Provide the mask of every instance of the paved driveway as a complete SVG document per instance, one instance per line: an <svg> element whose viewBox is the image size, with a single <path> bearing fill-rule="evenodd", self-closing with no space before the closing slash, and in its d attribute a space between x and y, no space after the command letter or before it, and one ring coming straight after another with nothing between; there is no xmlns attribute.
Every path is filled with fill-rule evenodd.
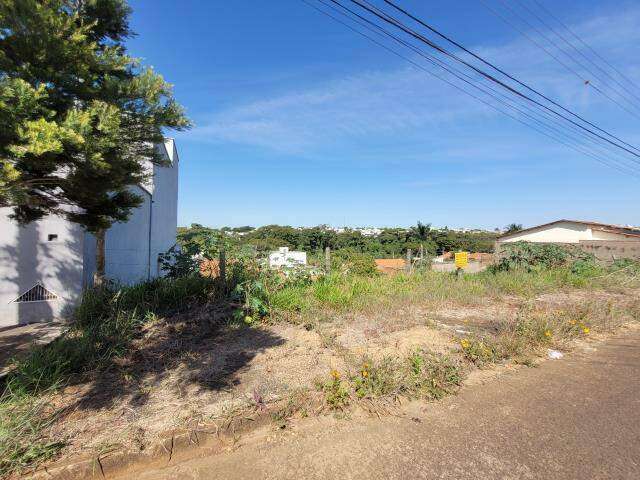
<svg viewBox="0 0 640 480"><path fill-rule="evenodd" d="M29 347L35 343L48 343L60 335L64 325L59 323L40 323L16 327L8 327L0 329L0 376L6 373L9 361L14 357L22 355L27 351Z"/></svg>

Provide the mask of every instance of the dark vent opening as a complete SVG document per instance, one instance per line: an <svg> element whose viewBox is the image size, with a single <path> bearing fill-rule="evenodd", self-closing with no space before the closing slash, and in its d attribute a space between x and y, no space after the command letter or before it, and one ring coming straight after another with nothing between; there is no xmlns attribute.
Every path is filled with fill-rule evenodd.
<svg viewBox="0 0 640 480"><path fill-rule="evenodd" d="M51 292L39 283L38 283L26 292L19 296L14 302L17 303L21 303L43 301L48 301L57 299L59 297L57 295Z"/></svg>

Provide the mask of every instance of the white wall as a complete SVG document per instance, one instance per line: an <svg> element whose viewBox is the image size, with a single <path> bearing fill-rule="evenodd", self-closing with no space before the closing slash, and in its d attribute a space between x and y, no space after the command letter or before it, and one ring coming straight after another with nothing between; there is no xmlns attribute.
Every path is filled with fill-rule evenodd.
<svg viewBox="0 0 640 480"><path fill-rule="evenodd" d="M134 284L160 275L158 257L160 253L164 253L176 243L178 187L179 159L173 140L167 140L164 146L160 145L159 149L171 163L167 166L153 165L149 167L153 173L151 181L143 188L136 186L131 188L135 193L144 198L144 202L138 209L134 210L126 223L115 223L107 233L105 249L106 259L105 271L108 278L124 284ZM95 238L89 234L85 247L85 285L90 285L95 269Z"/></svg>
<svg viewBox="0 0 640 480"><path fill-rule="evenodd" d="M83 287L90 286L95 269L95 237L83 231L80 227L61 218L51 216L22 228L8 218L12 209L0 209L0 327L64 317L80 297ZM159 275L157 257L176 243L178 179L179 161L173 140L167 140L166 145L171 165L167 167L153 166L154 175L150 190L154 192L153 204L148 190L136 186L131 189L145 200L143 204L132 212L129 221L112 225L106 236L106 276L128 285ZM54 301L16 304L12 301L39 282L61 298ZM59 236L54 241L47 240L50 234Z"/></svg>
<svg viewBox="0 0 640 480"><path fill-rule="evenodd" d="M130 189L137 195L143 198L141 206L133 210L127 222L113 224L106 234L105 241L105 273L107 278L125 284L132 284L147 280L150 274L149 269L149 240L150 232L149 228L151 215L151 199L149 193L140 187L136 186ZM85 262L85 273L84 277L85 285L91 285L93 275L95 271L95 236L86 233Z"/></svg>
<svg viewBox="0 0 640 480"><path fill-rule="evenodd" d="M556 224L545 227L541 227L528 231L514 234L508 238L500 239L499 243L505 243L521 241L535 242L564 243L579 243L580 240L592 240L591 228L585 225L566 222Z"/></svg>
<svg viewBox="0 0 640 480"><path fill-rule="evenodd" d="M287 247L283 247L276 251L269 254L269 267L293 267L297 265L306 265L307 261L307 257L306 252L298 251L290 251Z"/></svg>
<svg viewBox="0 0 640 480"><path fill-rule="evenodd" d="M23 227L18 226L16 222L7 218L12 210L4 207L0 212L0 327L46 321L66 316L81 294L83 271L83 237L81 228L59 217L51 216ZM14 300L34 286L38 282L60 298L56 300L22 303L15 303ZM57 235L56 239L49 240L49 235Z"/></svg>
<svg viewBox="0 0 640 480"><path fill-rule="evenodd" d="M515 233L507 238L500 239L498 243L506 243L522 241L545 243L565 243L576 244L581 241L592 240L623 240L631 238L618 233L601 231L596 229L592 229L591 226L583 224L570 222L562 222L552 225L539 227L534 229L519 233Z"/></svg>
<svg viewBox="0 0 640 480"><path fill-rule="evenodd" d="M176 242L178 206L178 192L179 158L173 140L167 140L165 146L168 151L169 160L173 163L169 166L154 166L154 176L153 181L154 189L151 226L152 230L151 241L151 277L161 276L158 259L159 254L164 253L172 247Z"/></svg>

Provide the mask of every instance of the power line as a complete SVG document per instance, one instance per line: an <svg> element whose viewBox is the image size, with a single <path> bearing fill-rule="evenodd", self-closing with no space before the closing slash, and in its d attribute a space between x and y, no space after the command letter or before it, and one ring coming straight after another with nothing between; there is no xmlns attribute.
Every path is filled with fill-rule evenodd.
<svg viewBox="0 0 640 480"><path fill-rule="evenodd" d="M630 91L623 85L616 81L607 71L603 70L600 66L587 56L579 49L564 35L553 27L532 8L528 6L525 0L521 0L519 5L533 16L546 28L555 35L565 44L574 51L588 63L597 69L609 79L614 81L622 90L623 94L618 88L613 88L608 82L603 80L587 65L575 58L565 51L564 53L575 62L610 89L622 98L632 104L634 108L638 108L638 104L633 102L640 99L634 93ZM538 7L541 4L535 0ZM630 95L630 98L625 95Z"/></svg>
<svg viewBox="0 0 640 480"><path fill-rule="evenodd" d="M401 22L388 14L378 12L376 7L371 8L358 0L352 0L350 1L377 17L419 40L443 54L455 60L472 69L481 75L503 87L512 93L537 105L558 116L597 137L629 153L635 157L640 158L639 154L589 129L554 110L510 86L497 78L473 65L456 55L451 53L442 47L402 24ZM637 147L631 146L633 148L638 151ZM389 0L384 1L390 4ZM335 0L330 1L337 3ZM365 0L364 3L369 3Z"/></svg>
<svg viewBox="0 0 640 480"><path fill-rule="evenodd" d="M561 110L604 134L637 151L640 151L638 148L624 141L618 137L592 123L581 116L573 112L534 88L515 77L494 64L481 57L446 35L437 30L433 27L396 4L389 0L383 0L389 5L445 40L473 57L526 89L542 98Z"/></svg>
<svg viewBox="0 0 640 480"><path fill-rule="evenodd" d="M622 72L602 56L573 31L568 25L555 15L546 7L542 3L537 0L532 0L536 4L567 31L574 38L587 49L596 57L602 61L606 65L618 74L622 78L628 82L634 89L640 89L637 85ZM615 77L609 75L611 79L623 88L625 88ZM636 99L640 100L640 97L629 91ZM603 70L601 71L605 72L607 71ZM598 65L594 62L595 65Z"/></svg>
<svg viewBox="0 0 640 480"><path fill-rule="evenodd" d="M597 92L612 102L631 115L640 120L640 116L609 95L590 80L585 78L576 70L535 39L524 30L512 22L488 5L485 0L480 0L483 5L491 12L522 35L528 40L543 51L548 55L555 60L587 86L592 88ZM509 10L513 15L530 28L534 30L548 42L555 46L551 40L539 29L530 23L527 19L522 17L519 13L503 0L499 0L507 10ZM561 48L560 51L566 54Z"/></svg>
<svg viewBox="0 0 640 480"><path fill-rule="evenodd" d="M545 128L550 129L559 134L564 135L580 145L580 141L553 127L521 110L518 105L534 115L543 115L545 119L550 121L562 128L567 128L590 141L595 143L599 148L603 148L606 153L611 154L611 147L605 144L604 147L599 143L599 139L592 137L570 124L564 124L544 110L538 111L526 102L520 104L500 91L494 88L490 84L480 87L465 79L473 81L474 78L434 56L396 36L372 21L334 0L328 0L336 6L328 5L324 0L317 0L324 5L337 11L351 20L380 35L385 35L404 46L408 47L431 63L436 65L468 84L513 110L541 125ZM612 161L620 163L629 168L623 161L612 159ZM621 152L616 149L612 154L621 156ZM515 102L515 106L507 102ZM337 10L336 5L342 10ZM371 27L376 28L375 32ZM467 78L462 78L461 75Z"/></svg>
<svg viewBox="0 0 640 480"><path fill-rule="evenodd" d="M340 6L340 8L347 10L352 14L369 23L372 25L376 26L376 28L380 29L382 28L378 25L363 17L355 12L354 12L338 2L334 0L329 0L334 4ZM440 65L441 67L446 69L447 71L451 73L451 71L447 68ZM519 119L517 120L521 122L519 123L525 123L526 125L526 122L523 122ZM535 127L531 127L534 128L534 129L539 131L539 129ZM401 40L405 46L407 43ZM510 114L506 113L509 116L513 118ZM484 93L488 93L486 91L482 90ZM492 108L496 108L492 105L491 104ZM392 37L395 38L397 41L397 37ZM469 84L471 85L475 87L473 84ZM511 105L507 105L512 108ZM625 166L628 168L630 168L631 167ZM359 3L357 2L352 2L355 3ZM396 25L394 24L393 24L394 26ZM433 57L431 58L436 58L434 57ZM459 75L458 78L460 78ZM467 82L465 83L470 83L468 82ZM545 136L550 136L548 135L547 135ZM565 143L563 142L562 142L560 143Z"/></svg>
<svg viewBox="0 0 640 480"><path fill-rule="evenodd" d="M612 164L600 158L597 154L581 145L574 138L568 137L574 142L578 143L578 146L568 143L562 138L544 131L531 124L516 117L496 106L473 94L414 61L381 43L364 33L354 28L327 12L311 4L306 0L301 0L316 10L324 14L381 47L406 61L412 65L439 79L497 111L504 114L517 121L562 144L594 159L600 163L618 170L626 174L638 177L638 172L633 170L630 166L624 164L616 163ZM318 0L323 5L346 16L352 20L379 35L385 34L390 36L405 46L413 46L385 30L379 26L349 9L335 0L330 0L331 2L354 15L359 16L358 20L349 17L344 13L329 5L322 0ZM540 120L536 119L505 102L500 102L510 107L517 110L523 115L541 124ZM380 30L376 32L368 25L363 25L363 21L368 22ZM546 125L542 125L548 129L554 130L561 135L564 133ZM431 63L435 63L427 57L425 57ZM486 94L491 94L481 89ZM441 64L437 66L444 68ZM475 88L480 88L474 85Z"/></svg>

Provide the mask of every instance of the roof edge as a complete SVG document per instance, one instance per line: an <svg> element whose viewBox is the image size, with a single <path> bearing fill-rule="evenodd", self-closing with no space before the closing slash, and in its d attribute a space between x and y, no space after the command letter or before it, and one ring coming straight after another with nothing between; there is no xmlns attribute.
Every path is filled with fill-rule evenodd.
<svg viewBox="0 0 640 480"><path fill-rule="evenodd" d="M508 233L499 236L496 240L510 238L519 234L561 223L569 223L585 225L598 227L599 228L614 233L618 233L633 236L640 236L640 228L624 227L617 225L600 223L600 222L561 219L547 223Z"/></svg>

